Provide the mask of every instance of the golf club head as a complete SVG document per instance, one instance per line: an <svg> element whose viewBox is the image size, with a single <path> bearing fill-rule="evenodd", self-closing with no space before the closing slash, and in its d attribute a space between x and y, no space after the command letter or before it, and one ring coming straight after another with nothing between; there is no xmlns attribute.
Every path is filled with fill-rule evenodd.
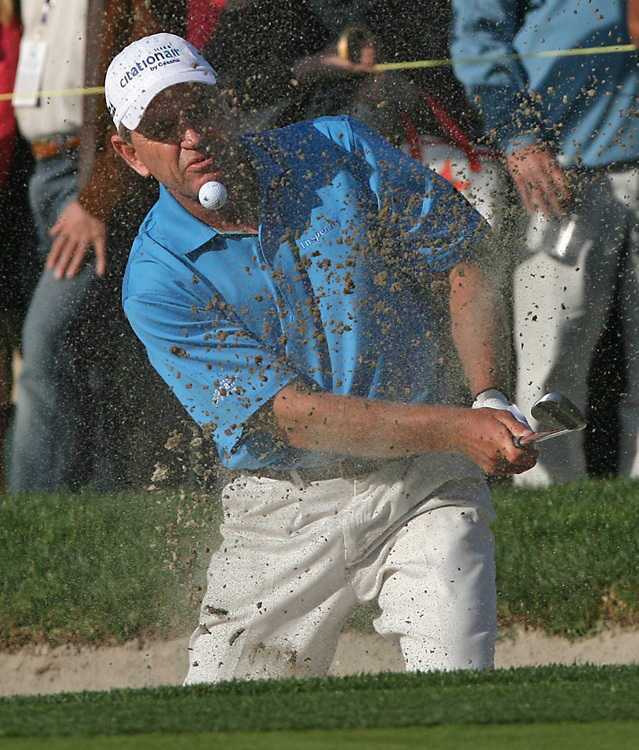
<svg viewBox="0 0 639 750"><path fill-rule="evenodd" d="M531 408L531 415L545 427L554 430L562 429L576 431L585 429L587 423L580 411L567 397L557 392L550 392L541 397Z"/></svg>
<svg viewBox="0 0 639 750"><path fill-rule="evenodd" d="M529 435L514 439L515 445L520 448L559 437L568 433L582 430L586 427L587 423L580 411L568 398L557 392L550 392L539 399L531 408L531 416L541 423L545 429L541 431L534 432Z"/></svg>

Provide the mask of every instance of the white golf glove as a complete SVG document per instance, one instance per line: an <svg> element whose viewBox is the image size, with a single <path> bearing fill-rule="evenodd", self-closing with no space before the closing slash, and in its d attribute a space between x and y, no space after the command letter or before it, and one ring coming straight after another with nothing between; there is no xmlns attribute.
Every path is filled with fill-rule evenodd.
<svg viewBox="0 0 639 750"><path fill-rule="evenodd" d="M522 425L529 429L532 429L525 416L515 404L509 401L507 397L500 391L496 389L487 389L477 395L472 405L472 409L485 408L497 409L507 411L513 415Z"/></svg>

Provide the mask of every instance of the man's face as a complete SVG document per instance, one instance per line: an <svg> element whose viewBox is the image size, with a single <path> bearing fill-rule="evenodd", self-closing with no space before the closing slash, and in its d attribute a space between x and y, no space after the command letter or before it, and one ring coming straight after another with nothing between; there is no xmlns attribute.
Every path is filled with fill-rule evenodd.
<svg viewBox="0 0 639 750"><path fill-rule="evenodd" d="M145 176L151 174L177 197L196 200L201 186L207 182L214 180L222 182L230 178L237 161L237 132L231 112L215 87L192 83L174 85L157 95L148 107L139 126L131 135L131 144L134 150L134 162L124 156L134 169Z"/></svg>

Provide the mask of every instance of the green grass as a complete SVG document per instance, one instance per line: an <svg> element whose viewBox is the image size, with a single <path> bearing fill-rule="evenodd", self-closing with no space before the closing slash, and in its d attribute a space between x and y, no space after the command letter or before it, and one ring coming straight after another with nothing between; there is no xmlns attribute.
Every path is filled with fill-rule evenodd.
<svg viewBox="0 0 639 750"><path fill-rule="evenodd" d="M121 641L149 634L163 634L175 629L183 630L195 611L207 548L202 541L205 534L215 540L219 516L217 503L197 495L144 493L137 495L27 495L0 499L0 646L15 646L25 642L44 639L51 643Z"/></svg>
<svg viewBox="0 0 639 750"><path fill-rule="evenodd" d="M562 722L639 721L639 667L551 667L478 673L410 674L278 681L240 682L182 688L163 688L0 699L0 737L98 736L105 735L225 731L326 730L362 729L459 724L521 724Z"/></svg>
<svg viewBox="0 0 639 750"><path fill-rule="evenodd" d="M556 634L572 637L587 634L604 622L628 625L639 623L639 565L637 561L639 546L639 481L587 481L545 490L501 490L494 493L498 515L495 530L497 545L497 584L500 615L504 622L517 621Z"/></svg>
<svg viewBox="0 0 639 750"><path fill-rule="evenodd" d="M543 746L565 750L634 750L639 732L639 722L603 722L587 724L564 722L559 724L475 726L416 727L368 730L249 733L145 734L129 737L61 738L0 740L0 750L202 750L217 747L227 750L322 750L349 750L360 748L367 750L413 750L426 747L432 750L536 750Z"/></svg>
<svg viewBox="0 0 639 750"><path fill-rule="evenodd" d="M215 500L197 494L145 493L134 495L61 495L0 497L0 648L44 639L50 643L122 641L142 636L189 632L193 622L210 550L218 541L219 508ZM603 623L635 624L639 622L639 569L636 552L639 547L639 482L590 481L543 491L501 489L495 493L499 607L502 624L521 623L571 637L593 632ZM354 621L366 628L371 619L361 612Z"/></svg>

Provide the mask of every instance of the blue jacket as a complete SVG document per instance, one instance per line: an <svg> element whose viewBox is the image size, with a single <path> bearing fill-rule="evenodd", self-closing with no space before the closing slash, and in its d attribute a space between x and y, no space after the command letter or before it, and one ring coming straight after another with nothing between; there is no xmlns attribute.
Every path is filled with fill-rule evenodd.
<svg viewBox="0 0 639 750"><path fill-rule="evenodd" d="M626 1L617 0L453 0L455 14L452 50L455 70L470 96L478 102L488 130L503 150L510 153L521 146L540 141L549 143L556 151L563 166L601 167L615 163L635 161L639 156L639 119L637 115L637 95L639 91L638 58L636 53L612 53L580 57L510 60L463 63L459 58L471 56L525 53L535 51L629 44L626 17Z"/></svg>

